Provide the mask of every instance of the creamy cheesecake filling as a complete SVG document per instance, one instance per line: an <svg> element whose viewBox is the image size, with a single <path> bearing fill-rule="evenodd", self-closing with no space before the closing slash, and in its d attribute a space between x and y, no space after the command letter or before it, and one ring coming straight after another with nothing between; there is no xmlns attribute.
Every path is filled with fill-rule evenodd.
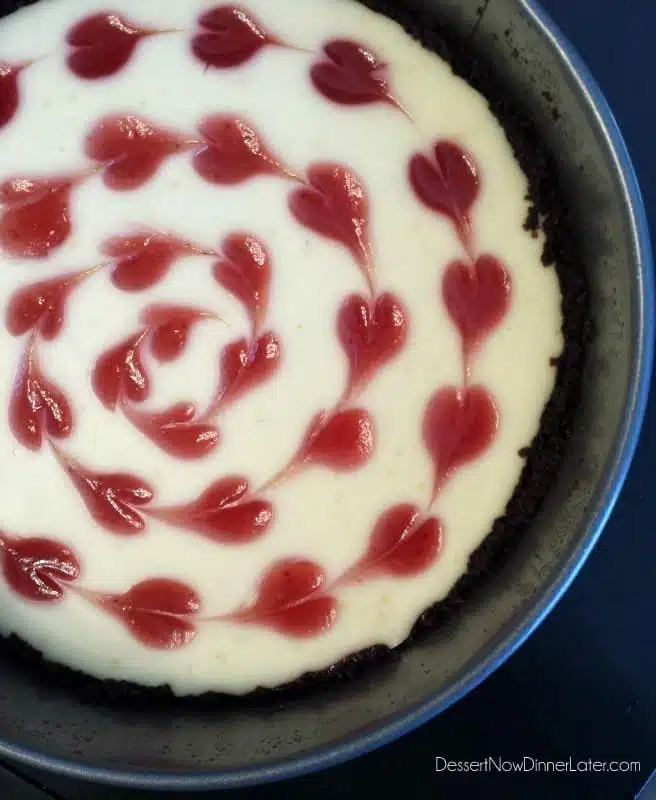
<svg viewBox="0 0 656 800"><path fill-rule="evenodd" d="M0 486L2 632L17 634L51 659L98 677L170 685L176 693L239 692L285 683L370 645L400 645L423 609L446 596L512 496L555 380L553 360L563 348L557 274L540 263L544 240L525 231L527 182L485 100L394 23L349 0L251 0L238 7L208 2L127 1L44 0L1 21L4 98L0 112L2 359L0 403L7 410L0 445L6 478Z"/></svg>

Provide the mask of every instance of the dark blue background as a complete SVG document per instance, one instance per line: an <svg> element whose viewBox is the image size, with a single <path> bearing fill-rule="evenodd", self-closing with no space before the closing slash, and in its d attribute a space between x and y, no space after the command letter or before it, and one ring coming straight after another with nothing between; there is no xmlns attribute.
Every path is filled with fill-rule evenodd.
<svg viewBox="0 0 656 800"><path fill-rule="evenodd" d="M656 765L656 483L656 404L651 403L640 447L627 484L604 536L575 585L543 626L511 660L477 690L431 724L391 746L335 770L274 789L286 798L358 800L367 794L403 796L409 800L429 798L479 798L492 791L505 800L596 800L633 798ZM584 58L606 94L623 131L636 166L651 220L656 219L655 95L656 71L656 0L542 0ZM494 755L510 758L528 755L543 759L641 760L641 775L572 776L568 775L522 775L511 777L434 774L434 756L468 760ZM0 796L5 800L50 797L91 800L138 797L136 793L91 788L82 784L30 774L32 787L7 772L4 785L0 767ZM267 788L222 794L235 800L265 798L275 790Z"/></svg>

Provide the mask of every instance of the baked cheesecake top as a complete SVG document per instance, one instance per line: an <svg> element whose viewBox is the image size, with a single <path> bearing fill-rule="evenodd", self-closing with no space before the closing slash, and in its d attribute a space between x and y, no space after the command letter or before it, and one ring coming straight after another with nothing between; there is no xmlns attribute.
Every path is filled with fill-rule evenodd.
<svg viewBox="0 0 656 800"><path fill-rule="evenodd" d="M248 0L241 5L160 0L43 0L0 23L0 285L5 317L0 330L0 407L6 409L0 440L4 479L0 484L1 631L17 634L52 659L97 677L169 685L179 694L215 691L238 693L285 683L370 645L400 645L423 610L448 594L512 495L555 381L553 361L563 348L557 274L541 264L543 237L525 231L527 182L484 99L395 23L349 0Z"/></svg>

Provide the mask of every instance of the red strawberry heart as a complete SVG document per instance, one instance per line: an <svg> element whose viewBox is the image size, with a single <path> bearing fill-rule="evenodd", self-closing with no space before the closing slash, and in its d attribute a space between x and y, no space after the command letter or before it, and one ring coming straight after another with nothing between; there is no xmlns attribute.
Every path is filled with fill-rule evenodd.
<svg viewBox="0 0 656 800"><path fill-rule="evenodd" d="M161 449L176 458L190 460L203 458L215 450L219 442L219 431L216 426L196 421L196 407L190 403L180 403L162 412L141 412L128 405L124 405L124 411L131 423Z"/></svg>
<svg viewBox="0 0 656 800"><path fill-rule="evenodd" d="M65 316L65 306L69 296L79 283L90 275L92 271L72 273L30 285L16 292L11 299L7 308L6 316L7 328L12 335L20 336L32 329L38 330L45 340L54 340L61 331Z"/></svg>
<svg viewBox="0 0 656 800"><path fill-rule="evenodd" d="M403 577L408 577L421 574L435 561L441 550L443 539L442 523L437 518L427 518L415 507L409 504L402 504L388 510L380 517L374 529L367 552L348 577L360 578L367 574L375 573Z"/></svg>
<svg viewBox="0 0 656 800"><path fill-rule="evenodd" d="M19 258L32 259L44 259L54 250L62 245L69 237L72 230L70 208L70 200L72 189L79 183L79 178L66 177L51 179L37 180L17 178L5 182L0 188L0 201L5 206L0 217L0 246L5 254Z"/></svg>
<svg viewBox="0 0 656 800"><path fill-rule="evenodd" d="M107 351L98 358L92 372L92 385L97 396L108 410L114 411L120 399L125 396L133 402L142 402L147 399L150 389L150 382L142 362L140 349L148 332L142 331Z"/></svg>
<svg viewBox="0 0 656 800"><path fill-rule="evenodd" d="M300 224L322 236L340 243L349 249L367 279L370 288L372 288L371 263L371 244L369 236L369 203L366 191L360 179L348 168L334 164L312 165L308 170L307 176L310 187L299 188L292 193L289 203L291 212Z"/></svg>
<svg viewBox="0 0 656 800"><path fill-rule="evenodd" d="M192 51L197 58L208 67L225 68L240 66L252 58L263 48L268 45L283 46L279 40L268 33L264 29L250 13L231 5L222 5L206 12L199 18L199 24L204 31L195 35L192 40Z"/></svg>
<svg viewBox="0 0 656 800"><path fill-rule="evenodd" d="M410 181L417 196L427 207L449 217L458 230L461 239L467 244L470 236L470 225L469 216L473 205L479 195L480 187L479 170L472 156L456 144L448 141L439 141L435 144L432 159L422 154L416 154L410 161Z"/></svg>
<svg viewBox="0 0 656 800"><path fill-rule="evenodd" d="M200 610L200 598L193 589L178 581L162 579L150 579L137 584L124 594L104 597L99 604L120 620L138 641L150 648L174 650L189 644L195 638L196 630L191 618Z"/></svg>
<svg viewBox="0 0 656 800"><path fill-rule="evenodd" d="M59 450L55 449L55 454L78 491L92 518L109 532L119 535L135 535L144 532L145 528L144 518L133 508L149 504L154 496L154 490L146 481L133 475L118 473L99 473L86 469L79 463L63 455Z"/></svg>
<svg viewBox="0 0 656 800"><path fill-rule="evenodd" d="M443 279L443 298L450 316L462 336L466 353L479 344L504 318L510 305L511 281L509 273L498 259L490 255L483 255L477 259L473 266L461 261L456 261L449 265Z"/></svg>
<svg viewBox="0 0 656 800"><path fill-rule="evenodd" d="M235 233L226 238L222 247L222 258L214 266L214 276L221 285L244 305L249 314L254 331L258 331L264 319L268 307L271 276L270 258L266 246L256 238L247 234Z"/></svg>
<svg viewBox="0 0 656 800"><path fill-rule="evenodd" d="M157 31L142 29L115 13L98 13L86 18L70 29L67 35L67 43L72 50L68 57L67 62L70 69L78 78L92 80L108 77L117 73L129 62L137 45L143 38L157 33Z"/></svg>
<svg viewBox="0 0 656 800"><path fill-rule="evenodd" d="M0 62L0 128L6 126L15 116L20 104L19 83L19 78L20 74L26 65L11 65L5 62Z"/></svg>
<svg viewBox="0 0 656 800"><path fill-rule="evenodd" d="M150 306L142 312L141 323L150 329L150 350L159 361L166 362L175 360L183 353L188 341L193 326L204 319L217 318L212 312L190 307L164 304Z"/></svg>
<svg viewBox="0 0 656 800"><path fill-rule="evenodd" d="M44 376L40 369L37 358L31 344L22 359L12 390L9 411L9 422L14 437L25 447L35 451L41 448L45 432L48 436L60 439L67 438L72 433L73 423L72 409L63 391Z"/></svg>
<svg viewBox="0 0 656 800"><path fill-rule="evenodd" d="M221 384L214 410L225 407L272 377L280 367L282 356L281 342L273 332L264 333L253 346L245 339L241 339L226 346L221 357Z"/></svg>
<svg viewBox="0 0 656 800"><path fill-rule="evenodd" d="M349 395L363 388L366 383L401 351L406 343L408 330L408 315L400 300L390 293L386 293L377 298L374 304L359 295L352 295L343 304L338 321L338 335L349 361L350 368L349 385Z"/></svg>
<svg viewBox="0 0 656 800"><path fill-rule="evenodd" d="M273 520L273 508L271 503L252 497L248 480L240 477L229 477L218 480L207 489L198 499L187 505L164 509L157 509L151 512L153 516L173 526L192 530L214 541L227 544L245 544L261 537L269 528Z"/></svg>
<svg viewBox="0 0 656 800"><path fill-rule="evenodd" d="M112 281L117 288L127 292L137 292L151 288L164 278L177 260L186 255L197 251L191 243L170 234L144 231L122 236L113 237L103 244L103 253L116 261L112 271Z"/></svg>
<svg viewBox="0 0 656 800"><path fill-rule="evenodd" d="M80 577L80 561L73 552L62 544L48 539L38 538L11 539L2 535L0 539L0 548L2 552L3 572L5 579L10 587L23 598L36 602L51 602L59 600L64 594L63 584L74 582Z"/></svg>
<svg viewBox="0 0 656 800"><path fill-rule="evenodd" d="M85 148L87 156L102 165L103 181L108 188L119 191L133 190L144 186L156 173L165 160L197 144L186 141L184 137L170 131L157 127L151 122L132 116L108 116L101 120L88 135Z"/></svg>
<svg viewBox="0 0 656 800"><path fill-rule="evenodd" d="M287 559L277 563L265 574L259 585L256 600L252 606L232 616L237 621L258 624L272 629L282 634L297 638L307 638L323 634L333 626L337 618L337 601L334 596L323 594L326 582L325 573L321 567L310 561Z"/></svg>
<svg viewBox="0 0 656 800"><path fill-rule="evenodd" d="M355 470L365 465L372 457L375 445L375 425L371 416L365 409L351 409L330 415L326 412L320 412L311 423L300 451L299 462L322 465L339 472Z"/></svg>
<svg viewBox="0 0 656 800"><path fill-rule="evenodd" d="M195 154L193 158L194 168L203 179L213 184L226 186L237 185L260 175L272 175L283 176L289 173L270 151L260 134L251 123L227 114L219 114L205 119L198 126L199 132L205 143Z"/></svg>
<svg viewBox="0 0 656 800"><path fill-rule="evenodd" d="M383 63L370 51L360 44L347 40L336 39L328 42L324 47L324 52L328 59L312 66L311 79L316 89L329 100L342 105L359 105L377 102L391 102L386 74L387 65Z"/></svg>
<svg viewBox="0 0 656 800"><path fill-rule="evenodd" d="M467 389L447 388L439 390L429 401L423 424L423 435L425 444L432 456L435 467L435 489L437 493L443 483L455 470L481 456L492 444L499 428L499 411L489 391L483 387L478 386Z"/></svg>

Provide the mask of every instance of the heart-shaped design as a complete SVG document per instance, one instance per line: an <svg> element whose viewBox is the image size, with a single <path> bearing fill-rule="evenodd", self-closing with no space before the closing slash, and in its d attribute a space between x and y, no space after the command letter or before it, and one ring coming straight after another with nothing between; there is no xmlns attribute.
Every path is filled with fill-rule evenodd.
<svg viewBox="0 0 656 800"><path fill-rule="evenodd" d="M196 591L182 582L164 579L150 579L137 584L124 594L105 596L99 604L121 621L139 642L150 648L171 650L178 649L190 643L195 637L196 629L192 619L200 610L200 599Z"/></svg>
<svg viewBox="0 0 656 800"><path fill-rule="evenodd" d="M375 424L370 414L365 409L349 409L345 411L335 413L321 412L315 416L309 427L300 450L298 462L325 466L335 471L342 472L350 471L363 467L372 457L375 446Z"/></svg>
<svg viewBox="0 0 656 800"><path fill-rule="evenodd" d="M30 344L21 362L13 385L9 409L9 421L12 432L17 441L27 448L35 451L41 448L45 434L54 438L61 439L67 438L73 431L73 415L71 407L63 391L42 374L32 343Z"/></svg>
<svg viewBox="0 0 656 800"><path fill-rule="evenodd" d="M274 332L266 332L252 345L244 338L225 346L221 359L221 382L217 398L212 407L212 413L226 407L271 378L279 370L282 359L282 348L280 340Z"/></svg>
<svg viewBox="0 0 656 800"><path fill-rule="evenodd" d="M188 141L181 135L156 126L149 121L133 116L107 116L98 123L87 137L85 150L88 157L102 165L103 181L108 188L118 191L127 191L137 189L148 183L167 159L198 145Z"/></svg>
<svg viewBox="0 0 656 800"><path fill-rule="evenodd" d="M380 370L399 354L407 341L408 329L408 315L400 300L390 293L385 293L372 302L358 295L352 295L343 303L338 320L338 336L348 359L350 368L348 397L362 389Z"/></svg>
<svg viewBox="0 0 656 800"><path fill-rule="evenodd" d="M65 307L69 296L79 283L91 274L91 270L59 276L55 278L30 285L17 291L11 299L7 308L6 317L7 328L12 335L20 336L31 330L37 330L44 339L51 340L55 339L61 331L65 317Z"/></svg>
<svg viewBox="0 0 656 800"><path fill-rule="evenodd" d="M150 390L150 381L141 358L141 347L147 335L147 331L141 331L102 354L95 363L91 378L94 392L106 408L111 411L115 410L120 399L126 398L135 403L143 402L148 398Z"/></svg>
<svg viewBox="0 0 656 800"><path fill-rule="evenodd" d="M134 508L147 505L153 500L154 490L146 481L133 475L122 473L98 473L85 468L78 462L64 455L55 448L55 455L67 472L72 482L78 491L92 518L106 530L116 535L129 536L141 534L145 529L145 520Z"/></svg>
<svg viewBox="0 0 656 800"><path fill-rule="evenodd" d="M359 43L342 39L328 41L324 47L325 60L311 67L311 79L316 89L329 100L340 105L360 105L378 102L391 102L387 77L387 65L379 60L376 55Z"/></svg>
<svg viewBox="0 0 656 800"><path fill-rule="evenodd" d="M115 13L98 13L86 18L72 27L67 34L66 40L71 50L67 60L68 67L77 77L86 80L94 80L111 76L117 73L128 64L138 44L143 38L154 34L159 31L142 29Z"/></svg>
<svg viewBox="0 0 656 800"><path fill-rule="evenodd" d="M127 292L139 292L153 287L163 280L177 260L184 256L196 251L192 244L174 235L148 231L113 237L105 242L102 249L105 255L116 260L112 270L112 281L117 288Z"/></svg>
<svg viewBox="0 0 656 800"><path fill-rule="evenodd" d="M262 325L268 308L271 277L271 266L269 254L265 245L255 237L247 234L235 233L226 238L222 246L222 258L214 265L213 273L218 283L240 301L246 309L250 317L255 336Z"/></svg>
<svg viewBox="0 0 656 800"><path fill-rule="evenodd" d="M449 265L444 275L442 291L443 299L452 320L462 336L466 355L501 323L509 308L511 295L511 278L503 264L493 255L483 255L477 259L473 266L461 261L456 261Z"/></svg>
<svg viewBox="0 0 656 800"><path fill-rule="evenodd" d="M285 169L270 151L260 134L251 123L227 114L219 114L207 118L199 124L198 130L204 142L203 146L196 151L193 158L193 164L196 171L204 180L215 185L230 186L239 184L261 175L270 175L283 176L287 174Z"/></svg>
<svg viewBox="0 0 656 800"><path fill-rule="evenodd" d="M250 60L265 46L283 46L281 42L266 31L263 27L249 12L232 5L222 5L209 10L200 17L199 24L203 31L192 38L192 52L207 67L224 69L240 66Z"/></svg>
<svg viewBox="0 0 656 800"><path fill-rule="evenodd" d="M411 159L409 173L412 186L418 198L429 208L448 217L456 227L462 241L468 245L470 233L470 224L469 215L480 190L480 180L478 167L472 156L458 145L449 141L438 141L434 146L431 159L423 154L415 154Z"/></svg>
<svg viewBox="0 0 656 800"><path fill-rule="evenodd" d="M291 213L301 225L326 238L343 244L352 254L372 289L371 260L371 244L369 236L369 203L366 191L362 182L351 169L335 164L316 164L308 168L307 177L309 186L297 189L291 194L289 202Z"/></svg>
<svg viewBox="0 0 656 800"><path fill-rule="evenodd" d="M442 548L443 540L443 530L442 523L434 517L426 518L419 509L409 504L401 504L386 511L376 523L366 554L349 574L349 579L358 579L371 574L380 574L398 577L409 577L421 574L435 562Z"/></svg>
<svg viewBox="0 0 656 800"><path fill-rule="evenodd" d="M71 193L80 178L63 177L43 180L39 179L16 178L5 182L0 188L0 201L4 206L0 218L0 247L6 255L26 259L46 259L53 250L63 245L70 236L72 228L70 206Z"/></svg>
<svg viewBox="0 0 656 800"><path fill-rule="evenodd" d="M196 408L194 404L181 402L162 412L142 412L125 403L123 409L126 416L135 427L163 451L178 459L193 460L203 458L215 450L220 440L219 430L215 425L196 421Z"/></svg>
<svg viewBox="0 0 656 800"><path fill-rule="evenodd" d="M211 312L197 308L167 304L150 305L141 314L141 322L150 330L150 348L154 357L162 362L170 362L180 357L186 348L193 326L204 319L217 319L216 315Z"/></svg>
<svg viewBox="0 0 656 800"><path fill-rule="evenodd" d="M52 602L61 599L64 594L63 584L72 583L79 578L81 570L79 558L68 548L53 540L42 538L11 539L3 535L0 540L0 550L2 554L2 565L4 577L8 585L23 598L35 602Z"/></svg>
<svg viewBox="0 0 656 800"><path fill-rule="evenodd" d="M425 415L423 425L423 436L425 444L431 455L435 466L435 494L437 494L444 482L454 471L484 454L494 442L499 426L499 411L493 398L488 390L480 385L466 389L451 387L439 390L430 400Z"/></svg>
<svg viewBox="0 0 656 800"><path fill-rule="evenodd" d="M323 593L326 583L326 576L324 571L319 565L307 560L286 559L273 565L262 578L258 587L256 599L253 605L232 616L235 621L257 624L274 630L279 633L296 638L309 638L325 633L333 626L337 618L337 601L335 597Z"/></svg>
<svg viewBox="0 0 656 800"><path fill-rule="evenodd" d="M0 62L0 128L5 127L15 116L20 104L19 81L19 76L26 65L12 65L5 62Z"/></svg>
<svg viewBox="0 0 656 800"><path fill-rule="evenodd" d="M226 544L246 544L259 538L266 533L273 521L273 506L269 502L253 497L250 492L250 486L247 479L233 476L218 480L202 493L198 499L186 505L169 508L151 510L151 515L171 525L196 532L214 541Z"/></svg>

